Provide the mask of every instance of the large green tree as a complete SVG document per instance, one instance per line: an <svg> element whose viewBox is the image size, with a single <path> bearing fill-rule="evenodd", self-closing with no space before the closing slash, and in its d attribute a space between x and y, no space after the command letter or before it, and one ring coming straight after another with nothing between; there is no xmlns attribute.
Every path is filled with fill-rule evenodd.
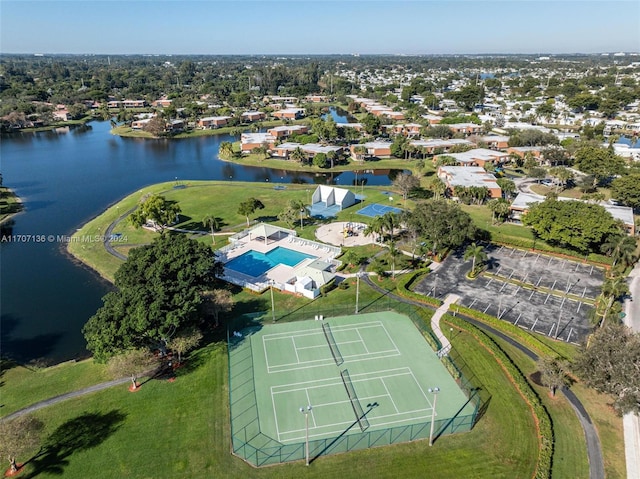
<svg viewBox="0 0 640 479"><path fill-rule="evenodd" d="M623 172L625 165L624 159L616 155L610 149L594 146L586 146L577 150L575 154L574 167L583 172L594 177L594 187L604 179Z"/></svg>
<svg viewBox="0 0 640 479"><path fill-rule="evenodd" d="M600 251L601 246L608 235L620 233L620 225L602 206L595 204L590 204L578 201L561 201L550 199L532 206L528 212L522 217L523 224L530 226L537 236L550 243L568 247L576 250L583 254Z"/></svg>
<svg viewBox="0 0 640 479"><path fill-rule="evenodd" d="M437 253L448 248L457 248L467 241L473 239L476 229L470 216L457 205L445 200L427 200L417 205L412 212L406 215L406 224L410 232L430 246L433 252Z"/></svg>
<svg viewBox="0 0 640 479"><path fill-rule="evenodd" d="M168 234L155 239L153 243L132 250L127 260L115 274L116 290L108 293L103 299L103 305L82 329L89 349L98 361L103 361L116 354L129 349L147 347L156 347L164 344L181 328L197 323L199 319L199 308L202 301L201 292L211 287L217 275L221 274L222 266L216 259L210 247L182 235Z"/></svg>
<svg viewBox="0 0 640 479"><path fill-rule="evenodd" d="M134 227L138 228L150 222L156 231L163 233L167 226L175 222L181 211L179 205L175 202L166 200L163 196L155 194L143 197L139 207L129 217L129 221Z"/></svg>
<svg viewBox="0 0 640 479"><path fill-rule="evenodd" d="M624 205L634 208L640 208L640 173L632 173L627 175L621 176L613 180L611 184L611 196Z"/></svg>
<svg viewBox="0 0 640 479"><path fill-rule="evenodd" d="M603 328L599 329L591 336L587 346L582 349L575 363L576 372L585 382L589 386L602 393L609 394L614 397L613 407L621 414L640 411L640 334L634 334L626 326L618 324L609 324Z"/></svg>

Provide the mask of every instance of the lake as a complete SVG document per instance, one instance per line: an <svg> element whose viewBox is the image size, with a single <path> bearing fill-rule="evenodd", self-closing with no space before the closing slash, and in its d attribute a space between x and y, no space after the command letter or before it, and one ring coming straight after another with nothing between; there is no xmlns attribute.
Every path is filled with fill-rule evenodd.
<svg viewBox="0 0 640 479"><path fill-rule="evenodd" d="M74 261L68 256L62 239L118 200L144 186L159 182L181 180L215 180L353 185L356 177L352 172L318 175L265 168L241 166L218 160L217 153L221 142L235 140L227 135L212 136L181 140L152 140L125 138L110 135L110 122L92 122L86 126L46 132L16 134L2 137L0 148L4 184L14 189L25 203L25 211L14 218L13 224L3 226L2 235L6 238L11 235L20 241L0 242L0 293L1 315L0 341L2 354L23 362L41 359L50 363L86 356L85 342L81 332L82 326L101 304L101 298L111 286L92 271ZM357 174L357 180L370 185L388 185L396 171L379 174Z"/></svg>

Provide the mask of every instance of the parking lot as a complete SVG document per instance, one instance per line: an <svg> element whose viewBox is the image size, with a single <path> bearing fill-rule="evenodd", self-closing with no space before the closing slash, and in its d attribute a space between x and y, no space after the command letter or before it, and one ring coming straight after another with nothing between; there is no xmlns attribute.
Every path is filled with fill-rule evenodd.
<svg viewBox="0 0 640 479"><path fill-rule="evenodd" d="M490 314L529 330L568 342L579 342L590 330L589 312L593 309L591 303L599 293L605 272L600 268L581 262L492 245L485 247L488 258L486 273L473 280L468 280L465 275L471 268L471 260L463 261L463 250L451 255L443 262L441 268L428 276L416 286L415 291L443 299L450 292L460 296L459 304Z"/></svg>

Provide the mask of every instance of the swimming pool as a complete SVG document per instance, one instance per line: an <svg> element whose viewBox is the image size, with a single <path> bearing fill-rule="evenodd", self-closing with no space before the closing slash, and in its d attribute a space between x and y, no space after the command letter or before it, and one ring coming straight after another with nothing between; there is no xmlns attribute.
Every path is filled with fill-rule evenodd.
<svg viewBox="0 0 640 479"><path fill-rule="evenodd" d="M303 253L282 247L278 247L265 254L257 251L251 250L233 259L224 266L227 268L239 272L252 277L259 277L267 271L280 264L284 264L291 267L295 266L305 259L310 258L316 258L316 256Z"/></svg>

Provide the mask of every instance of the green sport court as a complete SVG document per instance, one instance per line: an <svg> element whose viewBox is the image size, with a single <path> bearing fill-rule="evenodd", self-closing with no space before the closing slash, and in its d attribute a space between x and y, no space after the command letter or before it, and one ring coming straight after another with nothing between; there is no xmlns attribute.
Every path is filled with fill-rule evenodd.
<svg viewBox="0 0 640 479"><path fill-rule="evenodd" d="M382 445L429 438L435 396L428 389L439 387L435 415L434 436L471 429L480 403L464 392L409 317L393 311L357 315L251 327L231 336L229 344L230 392L233 447L235 453L256 466L303 459L307 420L311 457ZM300 409L312 406L306 419Z"/></svg>

